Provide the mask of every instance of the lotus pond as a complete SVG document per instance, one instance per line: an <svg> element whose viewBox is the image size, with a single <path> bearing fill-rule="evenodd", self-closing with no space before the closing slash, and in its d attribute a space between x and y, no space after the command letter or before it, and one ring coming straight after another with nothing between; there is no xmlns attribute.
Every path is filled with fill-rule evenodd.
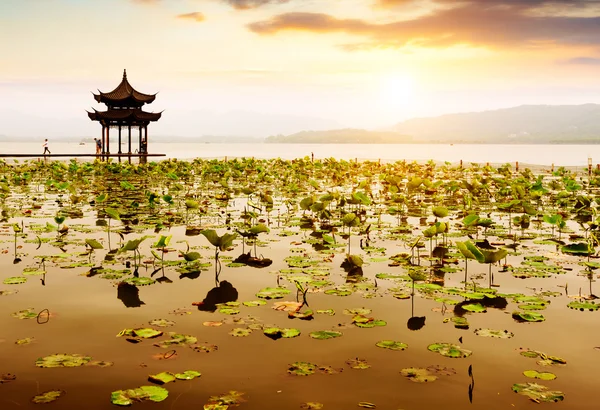
<svg viewBox="0 0 600 410"><path fill-rule="evenodd" d="M577 409L594 409L597 371L600 360L600 301L594 296L600 229L597 213L600 176L577 174L566 169L530 171L503 166L360 162L301 159L291 161L254 159L171 161L143 164L104 162L0 162L0 409L54 408L108 409L127 406L162 409L434 409L522 409L543 406Z"/></svg>

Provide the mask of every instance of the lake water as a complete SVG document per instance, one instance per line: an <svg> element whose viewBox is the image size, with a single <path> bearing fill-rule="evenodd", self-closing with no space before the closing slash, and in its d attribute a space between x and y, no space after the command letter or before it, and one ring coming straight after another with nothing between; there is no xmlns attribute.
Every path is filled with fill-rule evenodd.
<svg viewBox="0 0 600 410"><path fill-rule="evenodd" d="M405 159L409 161L448 161L457 164L461 159L465 164L471 162L500 164L517 161L521 164L556 165L579 167L587 167L588 157L600 162L600 145L550 145L450 144L267 144L259 143L239 144L189 143L149 143L149 153L165 153L167 158L189 159L196 158L226 158L243 157L291 159L309 156L314 153L315 158L328 158L391 161ZM31 154L42 153L42 143L28 143L0 142L0 154L26 153ZM69 153L78 154L95 153L94 144L79 145L79 143L51 143L50 150L54 153ZM113 142L111 146L114 152L117 145ZM127 150L127 145L123 144L122 152Z"/></svg>

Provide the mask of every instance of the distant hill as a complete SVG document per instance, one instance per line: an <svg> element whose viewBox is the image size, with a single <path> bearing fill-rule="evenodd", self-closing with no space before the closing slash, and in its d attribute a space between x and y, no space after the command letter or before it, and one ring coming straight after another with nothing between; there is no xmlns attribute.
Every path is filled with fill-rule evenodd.
<svg viewBox="0 0 600 410"><path fill-rule="evenodd" d="M437 117L409 119L394 126L389 130L412 136L414 142L453 142L488 143L600 143L600 104L586 104L584 105L528 105L491 111L445 115Z"/></svg>
<svg viewBox="0 0 600 410"><path fill-rule="evenodd" d="M407 143L412 142L410 137L396 132L382 131L371 131L360 129L335 129L337 130L317 131L304 131L289 135L280 135L267 137L265 142L270 143L336 143L340 144L345 143Z"/></svg>

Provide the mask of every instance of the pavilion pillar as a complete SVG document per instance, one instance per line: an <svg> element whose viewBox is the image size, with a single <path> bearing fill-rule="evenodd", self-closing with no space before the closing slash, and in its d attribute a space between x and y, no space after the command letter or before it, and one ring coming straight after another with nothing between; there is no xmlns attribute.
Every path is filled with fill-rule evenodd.
<svg viewBox="0 0 600 410"><path fill-rule="evenodd" d="M139 131L138 148L138 154L141 153L142 141L142 126L139 126Z"/></svg>
<svg viewBox="0 0 600 410"><path fill-rule="evenodd" d="M110 155L110 145L109 147L110 141L109 133L110 127L110 123L106 128L106 154L109 155Z"/></svg>
<svg viewBox="0 0 600 410"><path fill-rule="evenodd" d="M130 154L132 153L131 144L131 125L128 125L128 153Z"/></svg>
<svg viewBox="0 0 600 410"><path fill-rule="evenodd" d="M105 152L105 127L106 126L102 125L102 132L101 141L102 149L101 154L104 154Z"/></svg>
<svg viewBox="0 0 600 410"><path fill-rule="evenodd" d="M148 151L148 137L147 124L144 128L145 133L144 140L144 151L147 155Z"/></svg>
<svg viewBox="0 0 600 410"><path fill-rule="evenodd" d="M118 130L118 154L122 154L121 145L122 142L121 137L121 125L119 125Z"/></svg>

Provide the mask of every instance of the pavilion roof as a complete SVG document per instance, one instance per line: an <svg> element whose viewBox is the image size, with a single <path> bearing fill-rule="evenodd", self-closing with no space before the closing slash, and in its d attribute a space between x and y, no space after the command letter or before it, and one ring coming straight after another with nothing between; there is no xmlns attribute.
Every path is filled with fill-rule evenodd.
<svg viewBox="0 0 600 410"><path fill-rule="evenodd" d="M127 78L126 70L124 70L122 82L112 91L105 93L98 90L99 94L94 94L95 100L99 103L105 103L113 105L115 104L124 103L129 100L142 105L145 103L150 103L154 101L156 97L156 94L146 94L139 92L132 87Z"/></svg>
<svg viewBox="0 0 600 410"><path fill-rule="evenodd" d="M93 121L121 121L125 123L130 122L152 122L157 121L161 118L162 112L158 113L151 113L143 111L139 109L110 109L106 111L98 111L94 109L94 112L88 112L88 117Z"/></svg>

